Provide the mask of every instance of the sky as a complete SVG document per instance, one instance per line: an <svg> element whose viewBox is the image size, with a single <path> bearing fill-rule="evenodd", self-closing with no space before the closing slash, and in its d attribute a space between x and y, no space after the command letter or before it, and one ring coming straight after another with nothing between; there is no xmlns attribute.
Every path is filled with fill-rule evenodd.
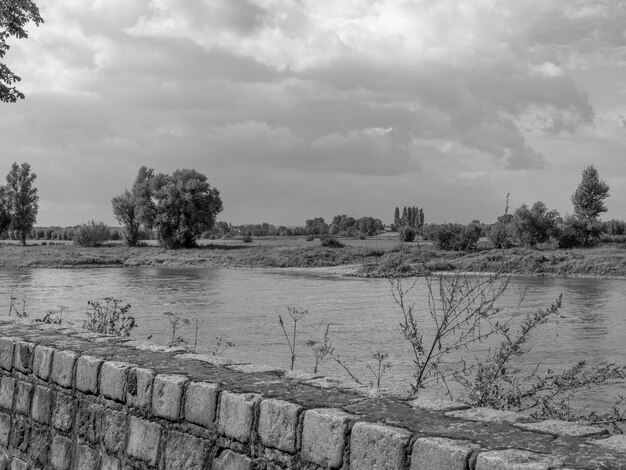
<svg viewBox="0 0 626 470"><path fill-rule="evenodd" d="M0 174L15 161L31 163L40 197L37 225L73 225L95 220L117 226L109 200L133 184L138 168L145 165L162 174L189 167L205 174L212 186L219 190L225 208L218 218L235 224L268 222L277 225L303 225L306 219L346 214L355 217L372 216L390 224L395 206L417 206L424 209L426 222L494 222L504 211L508 192L511 209L540 200L563 215L573 212L570 199L586 166L593 164L611 188L604 219L626 217L626 0L48 0L38 2L45 24L28 26L29 39L13 40L4 62L23 79L19 86L27 98L15 104L0 104Z"/></svg>

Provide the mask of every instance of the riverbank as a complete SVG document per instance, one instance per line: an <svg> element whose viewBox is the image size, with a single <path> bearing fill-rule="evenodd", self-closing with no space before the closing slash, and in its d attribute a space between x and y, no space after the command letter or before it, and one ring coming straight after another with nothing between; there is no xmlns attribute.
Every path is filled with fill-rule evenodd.
<svg viewBox="0 0 626 470"><path fill-rule="evenodd" d="M72 245L0 245L0 268L74 268L155 266L172 267L233 268L319 268L355 265L352 275L363 277L386 277L397 274L412 275L430 272L450 272L455 271L488 272L498 271L527 276L555 276L626 277L626 248L623 244L605 245L590 249L552 250L538 250L519 248L504 250L485 250L469 253L448 252L436 250L430 244L408 244L401 250L389 243L358 240L341 248L320 247L318 239L312 242L287 240L287 243L227 244L211 244L194 249L168 250L155 246L129 248L122 245L115 245L96 248L85 248Z"/></svg>

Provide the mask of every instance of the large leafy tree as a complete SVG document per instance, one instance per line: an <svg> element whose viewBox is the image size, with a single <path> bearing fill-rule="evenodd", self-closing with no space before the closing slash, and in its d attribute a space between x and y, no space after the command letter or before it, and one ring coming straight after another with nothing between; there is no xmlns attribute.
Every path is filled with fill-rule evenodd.
<svg viewBox="0 0 626 470"><path fill-rule="evenodd" d="M223 206L217 189L211 187L207 180L206 176L194 170L186 169L178 169L171 175L159 174L152 179L152 196L154 201L155 215L154 223L158 239L162 246L169 248L188 248L196 245L196 241L203 231L212 229L216 216L222 210Z"/></svg>
<svg viewBox="0 0 626 470"><path fill-rule="evenodd" d="M7 182L5 193L6 203L9 209L10 217L10 229L15 231L19 234L22 245L26 245L26 238L36 221L38 210L38 200L37 189L33 184L37 176L31 172L30 164L25 162L20 165L14 162L11 169L6 178Z"/></svg>
<svg viewBox="0 0 626 470"><path fill-rule="evenodd" d="M605 181L601 180L597 170L592 164L583 170L581 181L571 199L574 209L574 215L570 217L566 218L564 233L567 234L568 242L571 245L591 246L599 239L601 232L601 223L599 219L599 215L607 211L604 201L609 195L609 187Z"/></svg>
<svg viewBox="0 0 626 470"><path fill-rule="evenodd" d="M555 236L558 225L561 220L559 213L554 210L549 210L542 201L536 201L531 208L524 204L514 212L514 229L518 239L522 244L532 246L548 241L551 236Z"/></svg>
<svg viewBox="0 0 626 470"><path fill-rule="evenodd" d="M136 246L139 239L140 228L141 226L140 221L139 212L134 195L130 191L126 190L120 195L111 199L114 215L118 221L124 228L124 237L127 244L131 247Z"/></svg>
<svg viewBox="0 0 626 470"><path fill-rule="evenodd" d="M31 0L0 0L0 59L3 58L10 47L6 41L11 37L21 39L29 37L25 27L31 21L37 26L44 22L35 3ZM2 62L0 62L0 102L12 103L24 98L24 94L15 87L15 83L21 81L20 77L14 73Z"/></svg>

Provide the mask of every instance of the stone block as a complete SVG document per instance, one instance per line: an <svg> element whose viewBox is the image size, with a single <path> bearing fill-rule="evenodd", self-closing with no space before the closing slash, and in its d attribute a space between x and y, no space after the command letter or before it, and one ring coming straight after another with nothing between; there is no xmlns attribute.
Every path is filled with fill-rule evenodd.
<svg viewBox="0 0 626 470"><path fill-rule="evenodd" d="M102 418L102 440L107 450L115 454L122 451L125 443L126 427L126 413L105 409Z"/></svg>
<svg viewBox="0 0 626 470"><path fill-rule="evenodd" d="M606 448L626 452L626 435L622 434L617 434L604 439L592 440L587 441L590 444L597 445Z"/></svg>
<svg viewBox="0 0 626 470"><path fill-rule="evenodd" d="M11 426L11 416L6 413L0 412L0 447L7 448L9 444L9 438Z"/></svg>
<svg viewBox="0 0 626 470"><path fill-rule="evenodd" d="M77 445L76 460L77 464L76 466L76 470L96 470L98 465L98 455L97 451L87 446L81 445Z"/></svg>
<svg viewBox="0 0 626 470"><path fill-rule="evenodd" d="M221 393L219 406L218 421L218 433L237 440L243 443L248 443L252 436L256 408L261 400L261 396L256 394L239 394L226 391Z"/></svg>
<svg viewBox="0 0 626 470"><path fill-rule="evenodd" d="M94 445L98 444L100 442L101 432L104 410L105 408L101 405L84 401L80 401L78 408L78 415L76 421L77 432L79 436Z"/></svg>
<svg viewBox="0 0 626 470"><path fill-rule="evenodd" d="M414 444L412 453L410 470L466 470L469 456L474 451L480 449L480 446L469 441L459 440L437 437L427 437L417 439Z"/></svg>
<svg viewBox="0 0 626 470"><path fill-rule="evenodd" d="M11 461L10 468L10 470L28 470L28 466L26 462L17 457L13 457Z"/></svg>
<svg viewBox="0 0 626 470"><path fill-rule="evenodd" d="M101 394L107 398L120 402L124 401L126 394L126 379L127 373L131 366L125 362L106 361L102 363L100 370L100 376L99 389Z"/></svg>
<svg viewBox="0 0 626 470"><path fill-rule="evenodd" d="M187 376L177 375L160 374L155 377L153 384L152 407L152 412L155 416L175 421L180 418L181 406L184 390L184 385L188 380Z"/></svg>
<svg viewBox="0 0 626 470"><path fill-rule="evenodd" d="M507 449L503 450L497 450L482 452L478 454L475 467L475 470L546 470L560 466L561 462L556 457L544 454L540 454L528 451L515 449Z"/></svg>
<svg viewBox="0 0 626 470"><path fill-rule="evenodd" d="M35 347L33 343L23 341L19 341L15 343L14 352L14 368L25 374L30 374L32 371L33 355Z"/></svg>
<svg viewBox="0 0 626 470"><path fill-rule="evenodd" d="M72 443L70 439L60 435L55 435L52 440L50 460L52 467L56 470L69 470L72 462Z"/></svg>
<svg viewBox="0 0 626 470"><path fill-rule="evenodd" d="M342 411L338 409L312 409L304 412L301 449L302 457L308 461L324 467L337 468L341 467L343 463L343 454L346 442L346 436L350 426L357 416Z"/></svg>
<svg viewBox="0 0 626 470"><path fill-rule="evenodd" d="M296 449L298 420L300 413L304 410L301 406L285 401L273 399L262 400L260 407L258 433L264 446L275 448L286 452L295 453Z"/></svg>
<svg viewBox="0 0 626 470"><path fill-rule="evenodd" d="M0 368L8 371L12 371L13 362L14 346L17 341L15 338L5 337L0 337Z"/></svg>
<svg viewBox="0 0 626 470"><path fill-rule="evenodd" d="M0 383L0 408L7 411L11 411L13 407L15 390L15 379L7 376L2 376Z"/></svg>
<svg viewBox="0 0 626 470"><path fill-rule="evenodd" d="M153 381L155 374L153 370L141 368L131 368L128 373L127 386L126 403L131 406L142 409L147 409L151 406L152 398Z"/></svg>
<svg viewBox="0 0 626 470"><path fill-rule="evenodd" d="M608 431L598 426L593 426L559 420L546 420L534 423L518 423L513 426L526 430L537 432L546 433L557 436L581 437L585 437L597 435L607 434Z"/></svg>
<svg viewBox="0 0 626 470"><path fill-rule="evenodd" d="M164 460L165 470L177 470L181 469L190 470L201 470L206 468L205 464L207 460L209 452L209 447L207 442L191 435L173 431L168 433L164 451Z"/></svg>
<svg viewBox="0 0 626 470"><path fill-rule="evenodd" d="M21 381L17 381L16 386L16 391L14 405L14 411L21 414L26 415L30 415L30 409L32 393L34 386L30 383Z"/></svg>
<svg viewBox="0 0 626 470"><path fill-rule="evenodd" d="M101 470L121 470L121 462L117 458L104 454L101 459Z"/></svg>
<svg viewBox="0 0 626 470"><path fill-rule="evenodd" d="M75 414L75 403L72 397L63 393L57 393L54 407L52 415L52 426L57 430L66 432L71 429Z"/></svg>
<svg viewBox="0 0 626 470"><path fill-rule="evenodd" d="M43 386L37 385L34 391L31 412L32 418L38 423L47 425L50 421L52 410L52 396L53 394L51 390Z"/></svg>
<svg viewBox="0 0 626 470"><path fill-rule="evenodd" d="M160 425L132 416L130 417L129 436L127 446L127 454L132 457L143 461L152 466L156 466L161 437L161 433L162 429Z"/></svg>
<svg viewBox="0 0 626 470"><path fill-rule="evenodd" d="M252 460L245 455L239 454L227 449L221 452L213 461L212 470L252 470Z"/></svg>
<svg viewBox="0 0 626 470"><path fill-rule="evenodd" d="M9 462L9 458L5 452L1 449L0 450L0 470L8 470Z"/></svg>
<svg viewBox="0 0 626 470"><path fill-rule="evenodd" d="M513 423L525 420L524 416L517 412L497 410L485 407L477 407L464 410L452 411L444 413L446 416L481 422L508 423Z"/></svg>
<svg viewBox="0 0 626 470"><path fill-rule="evenodd" d="M30 428L25 420L20 417L13 417L11 425L11 432L9 440L9 446L19 450L24 453L27 451L29 442L29 434Z"/></svg>
<svg viewBox="0 0 626 470"><path fill-rule="evenodd" d="M465 404L452 401L440 398L420 397L409 402L410 405L414 408L418 408L430 411L449 411L469 409L471 407Z"/></svg>
<svg viewBox="0 0 626 470"><path fill-rule="evenodd" d="M53 355L55 351L53 348L44 346L37 346L34 351L33 372L36 376L42 379L47 381L49 379L52 365Z"/></svg>
<svg viewBox="0 0 626 470"><path fill-rule="evenodd" d="M103 361L101 359L91 356L80 356L76 362L76 372L75 387L82 392L96 394L98 393L98 380L99 368Z"/></svg>
<svg viewBox="0 0 626 470"><path fill-rule="evenodd" d="M58 350L54 354L52 359L51 380L65 388L69 388L72 386L74 366L78 356L74 351Z"/></svg>
<svg viewBox="0 0 626 470"><path fill-rule="evenodd" d="M375 468L381 470L400 470L405 468L405 455L412 433L407 430L376 423L358 422L352 427L350 454L350 470L366 470Z"/></svg>
<svg viewBox="0 0 626 470"><path fill-rule="evenodd" d="M35 463L35 468L42 468L47 465L51 442L50 434L46 428L37 426L33 426L30 430L28 452L33 463Z"/></svg>
<svg viewBox="0 0 626 470"><path fill-rule="evenodd" d="M214 424L217 407L219 388L217 384L198 382L192 382L187 387L185 398L185 417L186 421L206 427L210 427Z"/></svg>

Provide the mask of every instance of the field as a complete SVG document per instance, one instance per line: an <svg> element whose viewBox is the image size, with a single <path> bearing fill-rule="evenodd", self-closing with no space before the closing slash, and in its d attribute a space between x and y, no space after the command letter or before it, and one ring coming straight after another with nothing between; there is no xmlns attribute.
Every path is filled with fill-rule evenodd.
<svg viewBox="0 0 626 470"><path fill-rule="evenodd" d="M342 248L321 247L319 239L307 241L305 237L258 237L248 244L239 239L217 240L202 240L201 246L194 249L166 250L149 241L146 246L129 248L118 242L95 248L76 247L70 242L53 242L29 241L26 248L12 242L0 244L0 267L7 268L29 267L59 268L128 267L136 266L201 267L297 268L351 266L355 275L383 278L398 271L398 267L406 272L441 271L466 271L479 272L500 270L520 275L626 277L626 243L606 244L595 248L566 250L513 248L508 250L481 249L470 253L449 252L436 250L430 242L407 243L401 251L395 233L363 239L340 239L346 246Z"/></svg>

